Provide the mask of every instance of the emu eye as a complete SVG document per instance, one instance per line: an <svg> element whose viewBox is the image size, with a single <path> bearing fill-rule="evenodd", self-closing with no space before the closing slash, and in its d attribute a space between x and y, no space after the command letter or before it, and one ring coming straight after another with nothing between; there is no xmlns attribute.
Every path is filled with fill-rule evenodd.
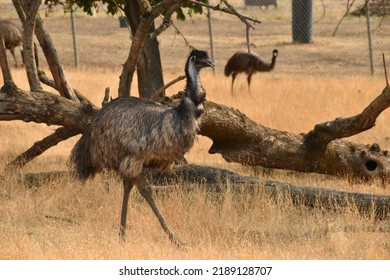
<svg viewBox="0 0 390 280"><path fill-rule="evenodd" d="M192 56L190 60L192 61L190 62L194 62L196 60L196 56Z"/></svg>

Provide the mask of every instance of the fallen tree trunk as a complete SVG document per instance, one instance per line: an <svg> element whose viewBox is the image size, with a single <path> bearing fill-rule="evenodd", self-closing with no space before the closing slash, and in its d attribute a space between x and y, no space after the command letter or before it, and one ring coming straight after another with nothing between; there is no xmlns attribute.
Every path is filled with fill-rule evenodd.
<svg viewBox="0 0 390 280"><path fill-rule="evenodd" d="M367 145L340 140L333 140L322 149L313 149L312 144L308 145L306 136L294 134L265 127L256 123L237 110L223 105L207 101L205 105L206 112L202 119L199 134L209 137L213 142L208 153L220 153L227 161L240 163L246 165L255 165L270 168L290 170L302 172L311 172L360 179L381 178L385 179L389 176L390 164L388 151L382 151L377 144ZM98 109L87 102L77 102L46 92L27 92L19 89L12 83L7 83L0 91L0 120L19 120L63 126L75 132L82 133L92 121ZM171 105L178 100L166 98L164 102ZM390 95L390 88L386 87L382 94ZM53 137L53 146L59 138ZM50 143L45 142L45 146L50 148Z"/></svg>
<svg viewBox="0 0 390 280"><path fill-rule="evenodd" d="M85 102L80 103L45 91L34 92L30 92L19 89L15 84L11 82L4 85L0 91L0 121L20 120L27 122L45 123L48 125L59 125L78 132L81 133L89 126L98 109L94 107L89 103Z"/></svg>
<svg viewBox="0 0 390 280"><path fill-rule="evenodd" d="M220 153L224 159L230 162L236 162L246 165L256 165L268 168L291 170L302 172L309 172L363 179L388 177L390 168L389 156L387 151L382 151L377 144L366 145L340 140L335 140L326 145L325 149L312 149L312 145L308 145L304 136L268 128L254 122L238 111L219 104L208 102L205 107L207 112L204 116L199 134L206 136L214 141L208 153ZM385 88L386 94L390 94L390 88Z"/></svg>
<svg viewBox="0 0 390 280"><path fill-rule="evenodd" d="M262 180L257 177L241 175L226 169L195 165L189 165L175 166L172 175L161 178L155 173L149 179L154 186L154 192L163 193L171 190L177 192L176 188L171 185L183 184L183 179L188 182L195 183L197 188L205 188L210 191L223 192L229 187L234 191L251 190L262 190L267 193L277 201L284 198L291 199L294 205L304 205L311 208L316 208L333 211L344 209L347 207L355 207L360 215L380 219L384 219L389 217L390 207L390 196L341 191L334 190L329 188L321 188L310 186L295 185L289 183L266 180ZM29 187L38 187L44 182L65 176L72 176L71 172L44 172L42 173L31 173L23 175L22 180L27 183ZM187 190L191 187L187 186L182 189Z"/></svg>
<svg viewBox="0 0 390 280"><path fill-rule="evenodd" d="M299 205L305 205L310 207L330 210L334 210L351 206L355 206L361 215L368 216L373 214L377 218L382 219L388 217L390 210L390 196L384 195L379 195L351 192L339 191L327 188L321 188L310 186L295 185L293 184L268 180L261 180L257 177L247 176L243 176L228 170L224 169L194 165L186 165L182 166L178 166L174 168L174 175L178 178L185 178L188 180L202 184L210 188L219 190L224 187L229 186L237 190L245 188L260 188L269 193L277 200L280 195L291 198L293 203ZM155 183L164 183L165 178L161 180L154 176Z"/></svg>

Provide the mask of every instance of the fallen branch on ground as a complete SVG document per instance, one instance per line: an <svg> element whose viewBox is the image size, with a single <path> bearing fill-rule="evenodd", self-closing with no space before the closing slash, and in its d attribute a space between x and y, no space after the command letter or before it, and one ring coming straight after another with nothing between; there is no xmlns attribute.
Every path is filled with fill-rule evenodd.
<svg viewBox="0 0 390 280"><path fill-rule="evenodd" d="M311 208L317 208L333 211L348 207L355 207L362 216L373 216L378 219L383 219L388 218L390 210L390 196L341 191L333 190L333 189L299 185L268 180L262 180L257 177L249 176L244 176L226 169L205 166L191 165L174 166L173 175L162 178L155 174L149 179L152 183L154 191L159 193L174 190L184 181L196 184L194 188L205 188L211 191L224 192L228 186L234 191L249 190L262 190L267 193L277 201L281 198L291 198L294 205L305 205ZM70 172L48 172L44 173L32 173L26 174L22 177L24 181L28 183L28 186L39 187L39 183L67 176L72 176ZM190 189L187 185L183 190Z"/></svg>

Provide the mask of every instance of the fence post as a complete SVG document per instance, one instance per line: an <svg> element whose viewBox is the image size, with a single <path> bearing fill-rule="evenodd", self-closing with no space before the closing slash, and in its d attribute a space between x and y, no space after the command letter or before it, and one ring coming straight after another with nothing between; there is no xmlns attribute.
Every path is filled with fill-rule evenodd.
<svg viewBox="0 0 390 280"><path fill-rule="evenodd" d="M207 8L207 12L208 24L209 30L210 46L211 54L211 58L215 63L214 49L214 45L213 30L212 23L211 10L208 6ZM214 66L213 71L214 73L214 75L216 70ZM208 3L209 5L209 0Z"/></svg>
<svg viewBox="0 0 390 280"><path fill-rule="evenodd" d="M74 11L73 7L72 6L70 11L71 13L71 20L72 32L73 44L74 52L75 66L78 67L79 65L78 47L77 44L76 27Z"/></svg>
<svg viewBox="0 0 390 280"><path fill-rule="evenodd" d="M372 40L371 24L370 15L370 7L369 0L366 0L366 11L367 25L368 37L369 49L370 61L370 65L371 75L374 75L375 70L374 63L373 51Z"/></svg>
<svg viewBox="0 0 390 280"><path fill-rule="evenodd" d="M292 0L292 32L293 42L298 43L308 43L312 42L312 0Z"/></svg>

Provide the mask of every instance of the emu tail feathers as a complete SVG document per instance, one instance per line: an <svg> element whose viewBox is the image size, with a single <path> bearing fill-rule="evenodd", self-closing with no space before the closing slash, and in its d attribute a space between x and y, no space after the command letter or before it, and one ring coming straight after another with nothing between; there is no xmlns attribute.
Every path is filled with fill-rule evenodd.
<svg viewBox="0 0 390 280"><path fill-rule="evenodd" d="M227 77L232 73L234 69L233 70L234 65L233 64L232 59L233 58L229 59L225 67L224 72L225 76L227 76Z"/></svg>
<svg viewBox="0 0 390 280"><path fill-rule="evenodd" d="M90 177L92 177L98 172L98 168L92 164L91 159L90 144L91 140L91 136L89 128L82 136L71 151L70 162L72 166L74 172L77 178L81 180L85 180Z"/></svg>

